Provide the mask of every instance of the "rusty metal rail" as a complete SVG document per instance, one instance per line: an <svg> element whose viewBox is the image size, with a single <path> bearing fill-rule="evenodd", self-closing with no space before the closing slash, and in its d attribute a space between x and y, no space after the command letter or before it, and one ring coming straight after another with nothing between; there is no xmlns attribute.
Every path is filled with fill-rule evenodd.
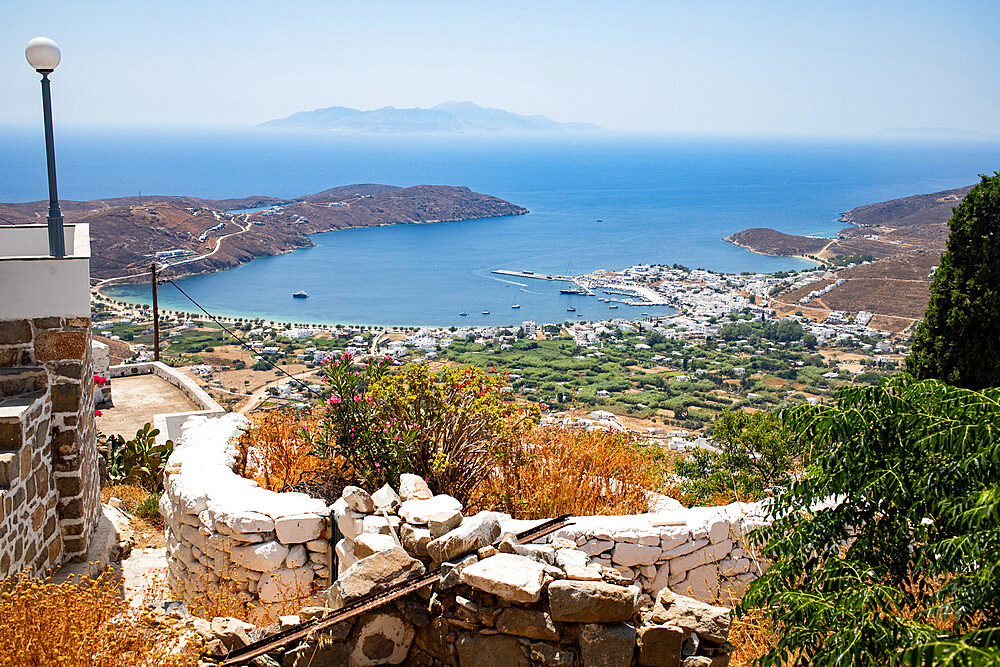
<svg viewBox="0 0 1000 667"><path fill-rule="evenodd" d="M261 656L322 631L365 612L377 609L397 599L437 582L440 577L440 568L436 568L416 579L400 582L381 592L368 595L353 601L324 618L313 620L246 646L229 652L222 663L224 667L241 665ZM566 514L546 521L532 528L517 533L518 544L526 544L545 536L571 523L571 515Z"/></svg>

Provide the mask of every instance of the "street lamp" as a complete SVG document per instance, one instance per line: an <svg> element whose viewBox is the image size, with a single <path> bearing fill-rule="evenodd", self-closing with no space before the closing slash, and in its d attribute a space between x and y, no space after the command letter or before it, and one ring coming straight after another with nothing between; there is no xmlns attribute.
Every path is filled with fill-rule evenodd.
<svg viewBox="0 0 1000 667"><path fill-rule="evenodd" d="M49 195L49 211L47 216L49 248L50 255L57 258L65 257L65 245L63 227L63 218L58 204L51 105L49 75L59 63L61 58L60 50L53 40L43 37L36 37L29 42L25 50L25 56L30 66L41 74L41 80Z"/></svg>

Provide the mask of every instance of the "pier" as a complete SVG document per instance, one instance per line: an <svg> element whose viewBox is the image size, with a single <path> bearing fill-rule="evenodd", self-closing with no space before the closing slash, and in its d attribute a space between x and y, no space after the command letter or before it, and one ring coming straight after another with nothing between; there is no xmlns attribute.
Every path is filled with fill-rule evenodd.
<svg viewBox="0 0 1000 667"><path fill-rule="evenodd" d="M538 273L530 271L493 270L492 273L502 275L553 281L573 282L577 279L572 276L568 276L553 274Z"/></svg>

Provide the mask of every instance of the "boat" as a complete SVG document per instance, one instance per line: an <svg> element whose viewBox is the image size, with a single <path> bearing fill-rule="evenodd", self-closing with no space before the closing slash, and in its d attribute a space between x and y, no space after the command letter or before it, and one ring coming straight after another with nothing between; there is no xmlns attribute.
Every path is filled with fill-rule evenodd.
<svg viewBox="0 0 1000 667"><path fill-rule="evenodd" d="M292 294L293 299L294 298L304 299L309 297L308 293L304 291L299 291Z"/></svg>
<svg viewBox="0 0 1000 667"><path fill-rule="evenodd" d="M620 306L616 305L618 304L614 304L609 306L610 309L616 309Z"/></svg>
<svg viewBox="0 0 1000 667"><path fill-rule="evenodd" d="M601 223L603 222L603 219L599 218L596 221L596 222Z"/></svg>
<svg viewBox="0 0 1000 667"><path fill-rule="evenodd" d="M483 310L482 313L484 315L489 315L490 313L490 311L488 310Z"/></svg>
<svg viewBox="0 0 1000 667"><path fill-rule="evenodd" d="M521 307L520 304L513 304L512 307L512 309L518 309Z"/></svg>
<svg viewBox="0 0 1000 667"><path fill-rule="evenodd" d="M577 310L573 307L571 306L566 309L569 312L574 312Z"/></svg>
<svg viewBox="0 0 1000 667"><path fill-rule="evenodd" d="M579 295L586 295L589 293L584 290L577 288L571 288L569 289L560 289L559 292L560 294Z"/></svg>
<svg viewBox="0 0 1000 667"><path fill-rule="evenodd" d="M467 316L468 314L467 312L463 311L458 314L461 316Z"/></svg>

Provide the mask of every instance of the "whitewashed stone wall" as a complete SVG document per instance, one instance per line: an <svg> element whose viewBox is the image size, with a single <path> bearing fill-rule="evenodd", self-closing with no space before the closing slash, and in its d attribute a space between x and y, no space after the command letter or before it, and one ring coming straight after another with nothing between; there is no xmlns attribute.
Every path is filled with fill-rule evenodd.
<svg viewBox="0 0 1000 667"><path fill-rule="evenodd" d="M169 585L177 598L195 606L202 605L221 590L256 609L260 621L299 608L314 590L330 585L332 549L329 543L329 513L325 502L300 493L277 493L260 488L255 482L235 474L236 447L230 442L245 419L239 414L229 414L219 418L190 417L182 428L182 435L166 467L164 492L159 507L165 519Z"/></svg>
<svg viewBox="0 0 1000 667"><path fill-rule="evenodd" d="M653 598L663 587L708 603L727 602L741 598L750 582L762 573L766 565L755 558L744 542L744 535L765 522L761 503L734 503L726 506L712 507L678 508L656 513L616 517L601 516L575 517L573 524L553 533L552 538L561 537L574 540L580 550L590 555L590 562L615 569Z"/></svg>
<svg viewBox="0 0 1000 667"><path fill-rule="evenodd" d="M368 553L391 547L397 537L412 551L414 536L401 529L401 518L354 511L297 493L276 493L258 488L256 483L233 473L237 453L230 441L244 417L230 414L220 418L192 417L184 424L180 441L168 463L161 511L165 517L170 585L179 599L196 604L205 600L207 593L225 585L233 586L242 600L265 609L271 619L283 610L296 610L311 592L329 586L340 573L332 572L330 512L335 512L344 538L336 547L341 572ZM765 520L761 504L734 503L726 506L686 508L675 506L640 515L573 517L573 523L540 540L569 539L589 557L588 563L615 569L652 599L664 588L707 602L729 602L742 596L748 584L762 572L764 567L745 546L743 536ZM498 515L503 533L522 531L538 523ZM365 553L355 553L360 540L365 543Z"/></svg>

